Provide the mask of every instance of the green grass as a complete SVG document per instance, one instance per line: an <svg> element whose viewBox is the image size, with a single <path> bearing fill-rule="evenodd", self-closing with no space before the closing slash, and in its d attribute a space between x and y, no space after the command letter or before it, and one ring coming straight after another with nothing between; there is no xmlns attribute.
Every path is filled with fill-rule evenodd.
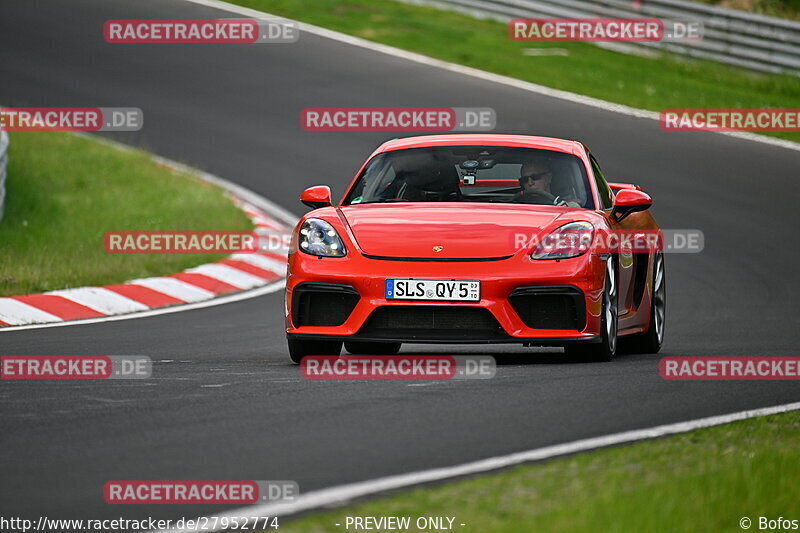
<svg viewBox="0 0 800 533"><path fill-rule="evenodd" d="M739 520L746 516L753 520L752 530L758 530L758 517L800 519L800 505L797 482L800 477L800 412L796 412L748 420L661 439L587 453L537 464L520 466L503 472L398 494L336 510L311 515L281 524L281 531L290 533L343 532L346 516L411 516L455 516L456 531L488 533L547 532L695 532L740 531Z"/></svg>
<svg viewBox="0 0 800 533"><path fill-rule="evenodd" d="M800 0L695 0L703 3L715 5L721 7L731 8L764 15L795 20L800 20Z"/></svg>
<svg viewBox="0 0 800 533"><path fill-rule="evenodd" d="M112 255L105 252L102 239L105 232L112 230L251 230L252 226L248 218L218 189L187 175L177 173L155 163L143 152L118 150L93 140L64 133L11 133L5 215L0 224L0 296L35 293L64 288L117 283L138 277L164 275L221 258L217 255Z"/></svg>
<svg viewBox="0 0 800 533"><path fill-rule="evenodd" d="M800 108L800 77L761 74L716 63L669 55L654 59L617 53L583 43L516 43L509 39L506 25L493 21L475 19L456 13L390 1L352 0L228 0L233 3L298 20L441 59L524 80L639 108L657 111L667 108ZM568 49L569 56L524 56L523 48L541 48L554 47ZM768 134L800 142L800 132ZM476 106L491 106L491 102L475 102Z"/></svg>

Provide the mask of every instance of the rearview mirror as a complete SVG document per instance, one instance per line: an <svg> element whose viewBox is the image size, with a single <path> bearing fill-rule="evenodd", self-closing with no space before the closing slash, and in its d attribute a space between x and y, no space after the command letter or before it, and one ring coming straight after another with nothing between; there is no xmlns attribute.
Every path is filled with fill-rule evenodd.
<svg viewBox="0 0 800 533"><path fill-rule="evenodd" d="M651 197L642 191L633 189L621 189L616 195L613 207L612 216L618 223L632 213L646 210L651 207L652 203Z"/></svg>
<svg viewBox="0 0 800 533"><path fill-rule="evenodd" d="M327 186L319 185L308 188L301 193L300 198L301 202L305 205L315 209L332 205L331 204L331 189Z"/></svg>

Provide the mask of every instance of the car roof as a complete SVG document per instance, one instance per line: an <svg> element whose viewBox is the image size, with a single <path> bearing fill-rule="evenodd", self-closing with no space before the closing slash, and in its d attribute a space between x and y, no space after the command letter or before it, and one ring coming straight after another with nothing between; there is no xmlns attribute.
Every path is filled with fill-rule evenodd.
<svg viewBox="0 0 800 533"><path fill-rule="evenodd" d="M556 138L522 135L496 134L446 134L444 135L431 135L401 138L387 141L375 150L371 157L384 152L404 149L437 146L462 146L481 145L547 149L576 155L580 153L581 143L576 141Z"/></svg>

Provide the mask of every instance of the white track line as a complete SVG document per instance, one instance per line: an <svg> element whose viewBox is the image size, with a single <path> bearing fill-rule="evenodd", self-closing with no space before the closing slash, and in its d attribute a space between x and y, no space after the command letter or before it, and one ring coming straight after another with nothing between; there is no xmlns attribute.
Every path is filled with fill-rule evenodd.
<svg viewBox="0 0 800 533"><path fill-rule="evenodd" d="M292 502L280 502L248 506L214 515L220 517L264 516L282 517L317 509L340 505L355 499L403 488L494 471L523 463L538 461L628 443L673 435L761 416L800 410L800 401L795 403L739 412L689 421L618 433L592 438L485 459L454 466L420 471L338 486L302 494ZM171 529L159 531L175 533L194 530ZM206 531L225 531L218 528Z"/></svg>
<svg viewBox="0 0 800 533"><path fill-rule="evenodd" d="M352 36L294 20L302 31L330 39L433 67L440 68L465 75L543 95L626 115L653 120L659 120L659 113L635 108L565 91L559 90L520 80L441 60ZM183 0L196 4L254 18L287 18L231 4L218 0ZM800 152L800 143L747 132L708 132L766 144Z"/></svg>

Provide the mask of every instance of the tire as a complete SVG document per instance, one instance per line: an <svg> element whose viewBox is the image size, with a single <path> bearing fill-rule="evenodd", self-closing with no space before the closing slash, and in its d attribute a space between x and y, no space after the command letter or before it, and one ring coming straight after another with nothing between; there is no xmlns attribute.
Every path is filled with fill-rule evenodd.
<svg viewBox="0 0 800 533"><path fill-rule="evenodd" d="M663 253L658 253L654 256L653 273L653 285L649 323L646 333L620 339L620 349L626 353L647 354L654 354L659 352L663 343L666 312L666 277Z"/></svg>
<svg viewBox="0 0 800 533"><path fill-rule="evenodd" d="M401 347L401 343L379 342L354 342L344 342L345 350L351 354L358 355L394 355L398 353Z"/></svg>
<svg viewBox="0 0 800 533"><path fill-rule="evenodd" d="M342 347L342 341L325 341L298 339L290 339L287 340L291 360L295 363L299 364L304 356L313 355L340 355Z"/></svg>
<svg viewBox="0 0 800 533"><path fill-rule="evenodd" d="M567 345L565 351L568 357L573 357L581 361L594 362L608 362L612 360L617 348L618 318L618 283L613 258L609 257L606 264L606 272L601 315L601 343Z"/></svg>

